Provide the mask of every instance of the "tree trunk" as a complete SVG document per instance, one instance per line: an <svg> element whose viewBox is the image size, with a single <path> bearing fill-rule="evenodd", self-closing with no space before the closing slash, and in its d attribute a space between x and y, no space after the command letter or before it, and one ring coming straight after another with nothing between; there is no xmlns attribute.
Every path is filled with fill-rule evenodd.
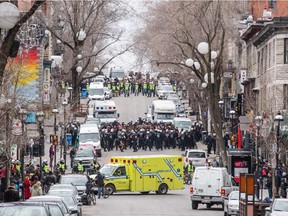
<svg viewBox="0 0 288 216"><path fill-rule="evenodd" d="M221 108L220 110L219 105L220 97L218 91L217 92L218 86L213 86L211 85L209 89L206 89L211 92L208 94L209 108L210 113L213 124L213 128L216 134L217 146L217 154L219 154L223 162L223 165L226 166L227 164L227 156L225 144L223 139L222 128L222 121Z"/></svg>

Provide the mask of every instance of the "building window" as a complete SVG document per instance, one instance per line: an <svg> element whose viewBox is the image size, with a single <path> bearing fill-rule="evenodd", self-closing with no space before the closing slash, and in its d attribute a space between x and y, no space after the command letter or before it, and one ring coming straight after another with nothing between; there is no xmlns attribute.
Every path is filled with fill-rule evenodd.
<svg viewBox="0 0 288 216"><path fill-rule="evenodd" d="M284 41L284 64L288 64L288 38L285 38Z"/></svg>
<svg viewBox="0 0 288 216"><path fill-rule="evenodd" d="M283 109L288 109L288 84L284 84L283 89Z"/></svg>

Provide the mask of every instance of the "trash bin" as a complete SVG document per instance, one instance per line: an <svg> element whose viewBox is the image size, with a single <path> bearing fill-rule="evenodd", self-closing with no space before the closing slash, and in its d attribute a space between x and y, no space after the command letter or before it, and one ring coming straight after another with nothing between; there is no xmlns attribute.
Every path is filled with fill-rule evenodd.
<svg viewBox="0 0 288 216"><path fill-rule="evenodd" d="M207 131L202 131L201 134L201 139L203 144L206 144L206 140L208 133Z"/></svg>
<svg viewBox="0 0 288 216"><path fill-rule="evenodd" d="M82 89L81 94L82 99L83 98L87 98L88 97L88 93L86 89Z"/></svg>
<svg viewBox="0 0 288 216"><path fill-rule="evenodd" d="M66 133L66 143L68 146L72 145L72 134L68 133Z"/></svg>

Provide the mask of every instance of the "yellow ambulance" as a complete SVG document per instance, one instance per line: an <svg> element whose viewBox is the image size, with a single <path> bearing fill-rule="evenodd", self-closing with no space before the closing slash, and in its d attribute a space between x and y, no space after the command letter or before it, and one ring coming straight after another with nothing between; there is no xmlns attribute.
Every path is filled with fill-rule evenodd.
<svg viewBox="0 0 288 216"><path fill-rule="evenodd" d="M161 155L153 155L149 156L145 155L146 156L116 156L110 157L110 162L102 167L100 171L105 177L105 187L108 193L112 194L116 192L124 191L139 192L143 194L147 194L151 191L154 191L158 194L166 194L170 190L176 190L184 188L183 177L183 156Z"/></svg>

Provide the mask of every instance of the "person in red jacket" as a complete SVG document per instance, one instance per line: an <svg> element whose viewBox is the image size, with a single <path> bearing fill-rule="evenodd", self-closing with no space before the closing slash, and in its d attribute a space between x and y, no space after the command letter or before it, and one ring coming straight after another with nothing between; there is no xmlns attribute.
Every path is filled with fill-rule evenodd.
<svg viewBox="0 0 288 216"><path fill-rule="evenodd" d="M31 196L30 188L31 186L31 182L28 175L27 177L26 175L24 182L23 181L24 191L24 195L25 199L29 199Z"/></svg>

